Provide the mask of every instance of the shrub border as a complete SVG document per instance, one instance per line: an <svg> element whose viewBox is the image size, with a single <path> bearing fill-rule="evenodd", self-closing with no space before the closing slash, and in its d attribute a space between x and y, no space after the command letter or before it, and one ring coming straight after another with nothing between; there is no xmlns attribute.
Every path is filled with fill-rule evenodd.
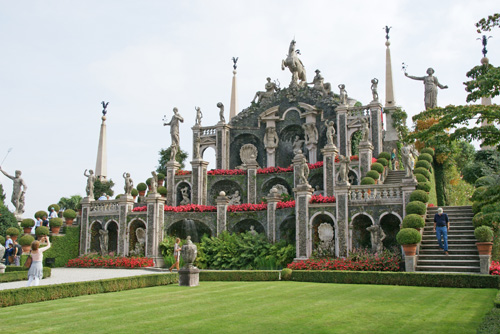
<svg viewBox="0 0 500 334"><path fill-rule="evenodd" d="M205 270L201 271L199 277L200 281L280 281L281 272L276 270L249 270L245 271L231 270L224 270L220 271L212 270Z"/></svg>
<svg viewBox="0 0 500 334"><path fill-rule="evenodd" d="M6 271L5 273L1 274L0 275L0 283L12 282L17 281L28 280L28 270L26 269L24 270L14 270ZM45 267L43 267L43 278L46 278L51 276L51 268Z"/></svg>

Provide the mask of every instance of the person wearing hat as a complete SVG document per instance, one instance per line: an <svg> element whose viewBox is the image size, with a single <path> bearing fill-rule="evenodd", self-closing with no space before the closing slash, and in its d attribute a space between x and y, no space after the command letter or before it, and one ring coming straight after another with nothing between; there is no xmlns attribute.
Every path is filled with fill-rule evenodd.
<svg viewBox="0 0 500 334"><path fill-rule="evenodd" d="M57 218L58 216L57 212L55 210L52 206L50 209L49 217L49 221L53 218Z"/></svg>
<svg viewBox="0 0 500 334"><path fill-rule="evenodd" d="M437 212L434 217L434 226L433 230L436 234L438 240L439 248L444 250L445 254L449 256L448 249L448 236L447 236L450 225L449 219L447 214L443 213L443 208L438 208Z"/></svg>

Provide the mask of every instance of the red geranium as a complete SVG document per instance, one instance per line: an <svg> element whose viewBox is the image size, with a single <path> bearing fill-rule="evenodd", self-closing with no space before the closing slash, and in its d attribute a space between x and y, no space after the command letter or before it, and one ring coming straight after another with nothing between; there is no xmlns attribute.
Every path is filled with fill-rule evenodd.
<svg viewBox="0 0 500 334"><path fill-rule="evenodd" d="M321 195L313 195L311 198L310 204L311 203L335 203L336 201L336 200L335 196L326 196L326 197L320 194Z"/></svg>
<svg viewBox="0 0 500 334"><path fill-rule="evenodd" d="M126 268L151 267L155 264L154 263L153 259L144 257L106 257L85 255L71 260L69 260L66 266L69 267L87 268L92 267L101 267Z"/></svg>
<svg viewBox="0 0 500 334"><path fill-rule="evenodd" d="M207 175L246 175L247 173L247 171L246 170L238 169L222 170L224 169L214 169L207 172Z"/></svg>

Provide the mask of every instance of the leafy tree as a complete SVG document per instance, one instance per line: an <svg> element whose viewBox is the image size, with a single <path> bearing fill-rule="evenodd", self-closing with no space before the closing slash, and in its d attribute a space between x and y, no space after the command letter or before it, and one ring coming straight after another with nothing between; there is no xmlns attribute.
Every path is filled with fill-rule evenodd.
<svg viewBox="0 0 500 334"><path fill-rule="evenodd" d="M170 147L166 149L161 149L159 152L159 156L158 165L156 171L165 175L167 174L166 169L166 163L171 160L170 159L170 155L171 149ZM181 165L179 169L184 169L185 167L185 161L188 157L188 153L184 151L181 149L179 149L176 155L175 160Z"/></svg>
<svg viewBox="0 0 500 334"><path fill-rule="evenodd" d="M6 234L6 230L11 227L14 227L19 228L18 222L17 221L13 213L9 211L7 207L3 205L0 205L0 235L5 236Z"/></svg>
<svg viewBox="0 0 500 334"><path fill-rule="evenodd" d="M82 198L82 197L78 195L74 195L68 198L66 197L61 197L61 198L58 203L58 204L61 208L61 210L71 209L74 210L78 210L78 207Z"/></svg>
<svg viewBox="0 0 500 334"><path fill-rule="evenodd" d="M103 194L110 195L108 196L113 196L114 192L112 189L113 185L114 187L114 182L110 179L106 182L101 182L98 178L94 183L94 197L96 200Z"/></svg>
<svg viewBox="0 0 500 334"><path fill-rule="evenodd" d="M496 14L491 15L486 18L481 19L478 23L475 24L478 29L477 30L478 33L489 31L494 27L500 27L500 14L496 12Z"/></svg>
<svg viewBox="0 0 500 334"><path fill-rule="evenodd" d="M6 196L4 192L3 186L4 185L0 184L0 205L5 205L5 202Z"/></svg>
<svg viewBox="0 0 500 334"><path fill-rule="evenodd" d="M463 179L467 182L474 185L477 179L483 176L492 175L500 171L500 153L496 150L483 150L476 152L473 160L468 162L462 169Z"/></svg>

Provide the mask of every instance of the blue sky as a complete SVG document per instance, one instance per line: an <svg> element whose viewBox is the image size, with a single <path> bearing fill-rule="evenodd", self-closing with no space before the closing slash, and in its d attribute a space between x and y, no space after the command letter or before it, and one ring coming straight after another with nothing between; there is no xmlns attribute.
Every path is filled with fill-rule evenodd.
<svg viewBox="0 0 500 334"><path fill-rule="evenodd" d="M370 79L379 78L379 93L383 102L385 82L385 25L391 26L391 46L396 102L412 116L423 109L423 83L404 78L400 63L405 62L411 75L423 76L427 67L433 67L441 83L449 86L448 90L439 90L438 105L464 104L466 95L462 82L466 80L465 73L481 60L481 46L473 23L498 10L498 1L281 1L105 1L0 1L0 107L2 111L2 130L0 134L0 159L13 148L2 167L11 174L20 169L28 186L25 217L65 196L76 194L84 195L86 180L82 171L95 167L101 112L100 101L109 101L107 126L108 136L108 177L115 180L115 194L123 192L122 172L130 172L136 184L145 180L156 167L159 149L170 146L169 130L162 126L163 115L171 116L172 107L178 107L185 121L181 126L181 148L191 153L191 128L194 124L195 106L200 106L204 114L203 125L215 124L218 120L217 102L223 102L229 112L233 56L238 56L238 93L240 110L248 106L256 91L263 90L266 77L278 79L282 86L288 85L290 74L279 67L287 52L290 40L295 37L310 82L316 69L320 69L326 81L336 87L343 82L350 96L364 103L371 101ZM495 29L489 42L490 63L499 65L500 29ZM9 201L13 183L2 175L0 179Z"/></svg>

